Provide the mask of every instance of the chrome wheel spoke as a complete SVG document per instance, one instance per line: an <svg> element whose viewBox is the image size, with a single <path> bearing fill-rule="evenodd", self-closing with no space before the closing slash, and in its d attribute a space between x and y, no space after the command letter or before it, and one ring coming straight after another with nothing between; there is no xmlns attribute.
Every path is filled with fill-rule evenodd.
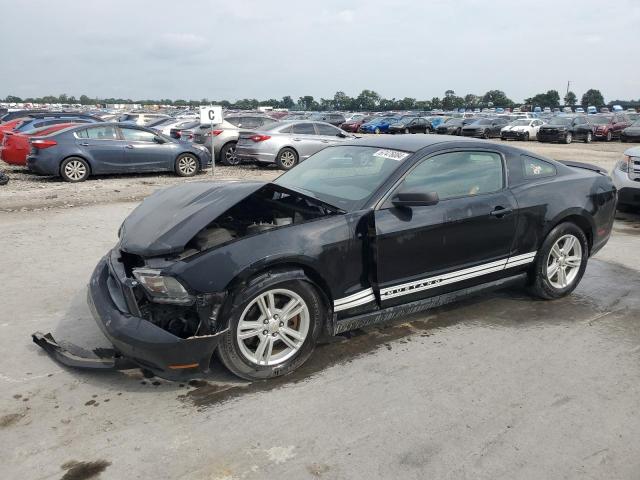
<svg viewBox="0 0 640 480"><path fill-rule="evenodd" d="M561 287L565 287L567 284L567 279L565 267L560 267L557 272L558 276L558 283L559 283Z"/></svg>
<svg viewBox="0 0 640 480"><path fill-rule="evenodd" d="M568 255L569 253L572 249L575 243L576 239L575 237L571 236L569 237L568 237L563 246L562 251L563 254Z"/></svg>
<svg viewBox="0 0 640 480"><path fill-rule="evenodd" d="M566 265L572 268L576 268L580 266L582 260L581 257L576 256L572 256L570 257L566 257L565 259Z"/></svg>
<svg viewBox="0 0 640 480"><path fill-rule="evenodd" d="M292 318L296 316L301 312L304 307L297 299L293 299L281 310L280 315L282 321L287 321Z"/></svg>
<svg viewBox="0 0 640 480"><path fill-rule="evenodd" d="M559 268L559 264L557 262L547 267L547 275L549 279L552 279L558 272Z"/></svg>
<svg viewBox="0 0 640 480"><path fill-rule="evenodd" d="M293 340L292 340L286 335L281 331L278 334L278 336L282 342L283 342L290 348L295 350L297 347Z"/></svg>
<svg viewBox="0 0 640 480"><path fill-rule="evenodd" d="M285 326L280 329L281 336L282 335L284 335L288 337L292 337L295 340L300 342L304 341L304 337L297 331L291 328Z"/></svg>
<svg viewBox="0 0 640 480"><path fill-rule="evenodd" d="M257 303L262 315L267 318L271 318L271 313L268 306L265 296L261 296L257 299Z"/></svg>
<svg viewBox="0 0 640 480"><path fill-rule="evenodd" d="M260 364L264 362L263 358L267 349L268 344L271 342L271 337L267 335L264 335L260 340L260 342L255 352L255 357L258 364Z"/></svg>
<svg viewBox="0 0 640 480"><path fill-rule="evenodd" d="M562 255L562 253L557 243L552 247L551 251L551 255L556 259L560 259Z"/></svg>

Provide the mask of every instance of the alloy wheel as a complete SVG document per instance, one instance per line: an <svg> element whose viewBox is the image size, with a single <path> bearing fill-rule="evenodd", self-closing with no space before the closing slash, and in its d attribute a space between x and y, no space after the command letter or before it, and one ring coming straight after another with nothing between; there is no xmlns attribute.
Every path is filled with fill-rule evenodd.
<svg viewBox="0 0 640 480"><path fill-rule="evenodd" d="M582 247L580 241L573 235L569 234L561 237L555 242L548 256L546 266L546 271L547 279L552 286L558 289L564 289L571 285L577 276L582 262Z"/></svg>
<svg viewBox="0 0 640 480"><path fill-rule="evenodd" d="M226 163L233 165L235 165L237 162L236 150L235 146L231 145L226 149L225 154L225 159Z"/></svg>
<svg viewBox="0 0 640 480"><path fill-rule="evenodd" d="M186 155L180 159L178 163L178 167L181 173L187 176L194 174L197 169L197 163L195 158L189 155Z"/></svg>
<svg viewBox="0 0 640 480"><path fill-rule="evenodd" d="M87 173L87 169L83 162L76 160L72 160L67 162L64 168L65 175L70 179L76 181L80 180L85 177Z"/></svg>
<svg viewBox="0 0 640 480"><path fill-rule="evenodd" d="M295 165L296 159L294 154L290 151L285 151L281 153L280 157L280 161L283 167L287 168L287 169L291 168Z"/></svg>
<svg viewBox="0 0 640 480"><path fill-rule="evenodd" d="M262 293L250 302L244 310L240 318L236 331L236 341L242 355L252 364L266 366L276 365L286 361L298 352L306 340L310 326L310 317L309 308L300 295L288 289L273 289Z"/></svg>

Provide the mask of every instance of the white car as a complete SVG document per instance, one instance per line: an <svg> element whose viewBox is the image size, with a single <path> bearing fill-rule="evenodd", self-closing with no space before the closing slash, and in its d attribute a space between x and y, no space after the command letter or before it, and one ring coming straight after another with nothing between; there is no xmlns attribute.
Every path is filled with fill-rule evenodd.
<svg viewBox="0 0 640 480"><path fill-rule="evenodd" d="M510 139L527 141L536 139L539 129L545 123L539 119L530 119L524 118L522 119L517 119L501 129L501 140L506 140Z"/></svg>

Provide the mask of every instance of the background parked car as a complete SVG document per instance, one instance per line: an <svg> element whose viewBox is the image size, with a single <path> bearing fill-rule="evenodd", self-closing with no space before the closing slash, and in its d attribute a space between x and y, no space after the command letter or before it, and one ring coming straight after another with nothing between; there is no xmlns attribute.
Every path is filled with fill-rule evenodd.
<svg viewBox="0 0 640 480"><path fill-rule="evenodd" d="M589 121L595 127L593 130L593 137L597 139L603 139L610 142L614 138L619 139L623 130L631 125L631 123L624 113L617 113L615 114L606 114L596 115L589 117Z"/></svg>
<svg viewBox="0 0 640 480"><path fill-rule="evenodd" d="M424 117L418 117L404 116L396 122L389 125L389 133L395 134L398 133L428 133L430 129L430 125Z"/></svg>
<svg viewBox="0 0 640 480"><path fill-rule="evenodd" d="M118 118L118 121L122 123L133 124L141 126L145 126L150 123L156 120L169 117L170 116L165 114L145 113L125 113Z"/></svg>
<svg viewBox="0 0 640 480"><path fill-rule="evenodd" d="M37 115L33 117L26 118L12 131L19 133L42 127L66 123L95 123L104 122L100 118L89 115L75 114L71 115L61 114L62 115L56 114L55 116Z"/></svg>
<svg viewBox="0 0 640 480"><path fill-rule="evenodd" d="M206 148L166 137L150 129L137 126L112 123L102 123L88 126L84 125L66 129L48 136L34 137L30 139L31 151L27 158L27 164L30 170L39 174L60 176L65 180L71 182L85 181L90 175L118 173L135 173L157 171L173 171L180 176L192 176L207 166L210 161L210 155Z"/></svg>
<svg viewBox="0 0 640 480"><path fill-rule="evenodd" d="M338 127L346 121L344 115L336 113L315 113L309 117L309 120L316 121L320 121L325 122Z"/></svg>
<svg viewBox="0 0 640 480"><path fill-rule="evenodd" d="M438 127L449 119L449 117L441 116L431 116L426 118L426 119L429 123L431 132L435 132Z"/></svg>
<svg viewBox="0 0 640 480"><path fill-rule="evenodd" d="M9 164L25 166L27 157L30 150L29 138L33 136L46 136L58 131L77 125L77 123L64 123L40 127L22 132L6 132L1 143L2 147L0 150L0 158L5 162Z"/></svg>
<svg viewBox="0 0 640 480"><path fill-rule="evenodd" d="M540 127L537 137L539 142L560 142L569 144L574 140L582 140L587 143L591 142L593 136L592 127L585 115L560 115L551 118L547 124Z"/></svg>
<svg viewBox="0 0 640 480"><path fill-rule="evenodd" d="M315 153L328 146L337 144L355 137L326 122L316 122L303 120L282 122L268 125L260 130L252 131L241 131L235 152L240 160L254 161L260 164L270 164L275 163L280 169L288 170Z"/></svg>
<svg viewBox="0 0 640 480"><path fill-rule="evenodd" d="M204 128L196 129L193 135L193 141L198 144L203 144L208 147L212 153L214 160L226 165L236 165L241 162L236 155L236 146L239 135L240 129L260 129L267 125L278 122L279 121L269 116L261 115L230 115L225 117L223 122L219 125L215 125L213 131L209 125L204 126Z"/></svg>
<svg viewBox="0 0 640 480"><path fill-rule="evenodd" d="M362 117L357 118L359 119L354 119L348 120L344 123L340 125L340 128L348 132L353 133L357 133L362 125L365 123L372 121L375 117L371 116L366 116Z"/></svg>
<svg viewBox="0 0 640 480"><path fill-rule="evenodd" d="M640 147L634 147L625 151L623 159L618 162L611 173L614 184L618 190L618 206L623 208L626 207L640 207Z"/></svg>
<svg viewBox="0 0 640 480"><path fill-rule="evenodd" d="M510 139L527 141L531 139L536 139L539 129L543 125L543 121L538 119L518 119L503 127L500 134L501 140L506 140Z"/></svg>
<svg viewBox="0 0 640 480"><path fill-rule="evenodd" d="M377 134L384 133L388 133L389 126L400 118L396 117L377 117L370 121L361 125L359 131L362 133L373 133Z"/></svg>
<svg viewBox="0 0 640 480"><path fill-rule="evenodd" d="M640 120L638 120L630 126L624 129L621 133L620 138L622 142L640 142Z"/></svg>
<svg viewBox="0 0 640 480"><path fill-rule="evenodd" d="M462 136L469 136L479 138L489 138L500 137L500 130L509 122L504 118L482 118L462 128Z"/></svg>

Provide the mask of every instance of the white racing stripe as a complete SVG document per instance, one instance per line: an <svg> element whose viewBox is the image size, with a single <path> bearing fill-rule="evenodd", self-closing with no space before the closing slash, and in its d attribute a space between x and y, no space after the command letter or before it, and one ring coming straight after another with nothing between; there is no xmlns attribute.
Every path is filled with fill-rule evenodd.
<svg viewBox="0 0 640 480"><path fill-rule="evenodd" d="M537 251L534 251L481 265L449 273L414 281L385 288L380 290L381 299L384 300L406 295L462 281L500 271L506 269L528 264L534 261ZM369 288L351 295L334 301L334 311L336 312L349 309L375 301L375 296L372 289Z"/></svg>

